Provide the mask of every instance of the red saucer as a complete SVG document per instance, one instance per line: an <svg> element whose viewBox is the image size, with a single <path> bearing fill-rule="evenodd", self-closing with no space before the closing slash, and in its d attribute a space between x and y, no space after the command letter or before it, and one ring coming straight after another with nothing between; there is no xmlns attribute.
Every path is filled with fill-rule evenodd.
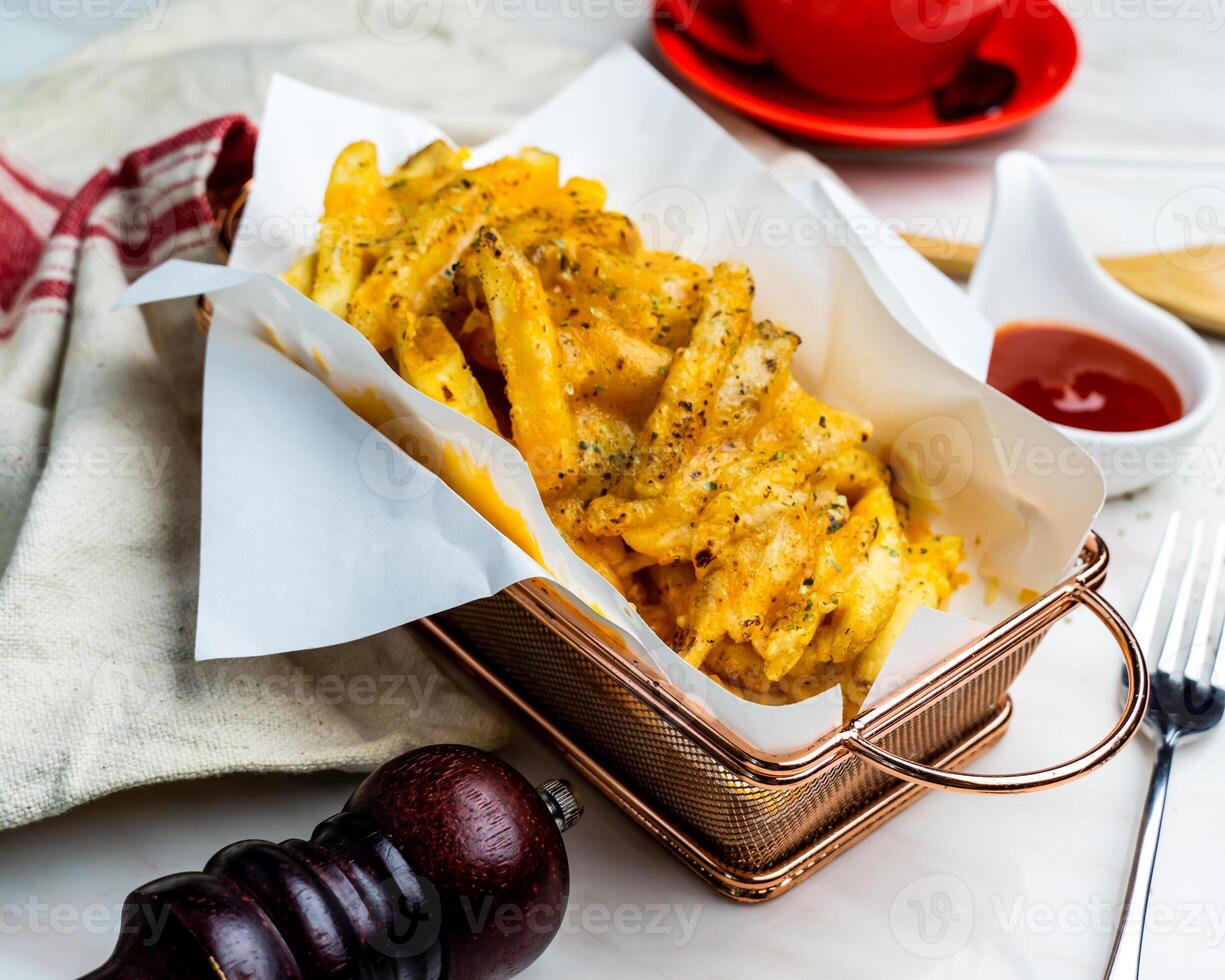
<svg viewBox="0 0 1225 980"><path fill-rule="evenodd" d="M702 48L660 16L654 20L655 37L664 57L681 76L715 99L771 127L831 143L877 147L912 147L946 145L984 138L1020 125L1051 103L1067 84L1078 60L1078 44L1070 21L1050 0L1033 0L1008 7L984 40L977 53L983 60L1005 64L1017 74L1017 89L1008 103L996 113L950 123L937 118L928 98L891 106L859 106L830 102L803 91L771 67L749 67L726 60Z"/></svg>

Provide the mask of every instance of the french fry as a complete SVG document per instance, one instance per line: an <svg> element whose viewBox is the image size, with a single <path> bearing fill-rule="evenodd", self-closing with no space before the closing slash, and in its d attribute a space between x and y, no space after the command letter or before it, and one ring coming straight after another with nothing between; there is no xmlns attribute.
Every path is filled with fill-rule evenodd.
<svg viewBox="0 0 1225 980"><path fill-rule="evenodd" d="M872 527L870 539L847 575L842 600L817 632L814 642L824 659L840 662L854 657L870 643L892 614L905 571L903 553L905 541L892 498L886 485L882 483L869 490L852 509L852 518L859 518Z"/></svg>
<svg viewBox="0 0 1225 980"><path fill-rule="evenodd" d="M312 252L296 261L291 267L282 274L281 278L290 285L304 295L311 296L315 279L318 260L318 252Z"/></svg>
<svg viewBox="0 0 1225 980"><path fill-rule="evenodd" d="M404 190L400 185L437 178L441 175L451 176L463 167L464 161L468 159L468 151L451 146L446 140L435 140L417 151L383 179L383 183L391 190Z"/></svg>
<svg viewBox="0 0 1225 980"><path fill-rule="evenodd" d="M865 696L879 673L889 652L919 606L937 606L939 601L935 587L928 582L908 575L901 584L893 610L885 624L854 660L854 679L862 688L860 699Z"/></svg>
<svg viewBox="0 0 1225 980"><path fill-rule="evenodd" d="M377 152L372 143L363 141L351 144L342 151L334 164L324 198L324 212L321 223L315 274L310 295L315 302L339 316L345 316L349 302L365 273L367 253L365 243L378 236L380 229L388 224L393 207L385 192L378 169Z"/></svg>
<svg viewBox="0 0 1225 980"><path fill-rule="evenodd" d="M772 440L760 448L750 438L761 416L768 416L774 403L794 384L787 370L797 342L795 337L767 322L754 325L751 339L738 348L720 386L704 435L706 440L669 478L662 495L626 505L624 498L596 499L588 512L592 531L622 534L633 547L666 562L683 560L691 550L689 544L699 513L720 486L736 486L753 472L785 456L782 445ZM793 450L791 464L803 458Z"/></svg>
<svg viewBox="0 0 1225 980"><path fill-rule="evenodd" d="M561 193L570 209L575 212L584 211L597 213L603 211L607 198L607 192L603 184L594 180L578 177L571 177L561 189Z"/></svg>
<svg viewBox="0 0 1225 980"><path fill-rule="evenodd" d="M585 503L605 494L622 479L630 461L636 432L635 426L618 411L601 404L598 399L571 398L571 403L575 421L575 430L577 438L579 479L570 492ZM605 536L606 540L613 540L623 548L623 543L618 536ZM584 513L584 533L596 538L586 526ZM641 564L651 564L647 556L638 556L645 559Z"/></svg>
<svg viewBox="0 0 1225 980"><path fill-rule="evenodd" d="M558 193L559 161L555 155L530 147L522 150L518 156L505 158L466 172L467 177L489 189L496 203L495 214L500 218L539 206Z"/></svg>
<svg viewBox="0 0 1225 980"><path fill-rule="evenodd" d="M385 195L382 178L378 168L377 150L372 142L360 141L349 145L341 152L333 166L324 197L324 216L333 216L361 214L372 216L374 211L384 209L390 203Z"/></svg>
<svg viewBox="0 0 1225 980"><path fill-rule="evenodd" d="M619 590L623 592L627 589L626 581L618 571L617 566L625 561L625 549L615 539L594 537L587 533L583 521L583 502L575 498L564 498L547 505L551 520L566 541L586 562Z"/></svg>
<svg viewBox="0 0 1225 980"><path fill-rule="evenodd" d="M649 497L661 494L666 481L697 440L704 426L706 410L713 402L729 363L749 323L753 286L746 268L724 264L714 270L702 312L690 342L672 362L658 402L643 428L637 443L632 487L636 496Z"/></svg>
<svg viewBox="0 0 1225 980"><path fill-rule="evenodd" d="M691 558L701 585L693 603L691 639L681 652L694 666L700 666L715 644L727 636L734 642L751 642L760 651L760 641L769 633L772 622L771 610L798 587L813 565L814 514L806 505L808 492L791 485L800 482L784 466L765 467L748 483L718 494L705 509L693 536Z"/></svg>
<svg viewBox="0 0 1225 980"><path fill-rule="evenodd" d="M636 229L624 215L607 212L571 212L550 202L549 205L532 207L499 221L499 230L506 239L530 257L547 283L554 284L565 272L576 272L582 261L579 250L584 247L594 247L620 256L633 257L641 252L641 244ZM644 278L641 282L649 288L657 280ZM583 266L589 269L595 262Z"/></svg>
<svg viewBox="0 0 1225 980"><path fill-rule="evenodd" d="M695 320L701 298L700 291L706 277L705 270L698 264L681 256L666 252L652 251L643 255L643 262L646 268L658 277L661 291L672 301L684 306L688 310L692 310Z"/></svg>
<svg viewBox="0 0 1225 980"><path fill-rule="evenodd" d="M673 357L672 351L630 333L600 309L590 309L587 317L558 330L565 378L579 397L599 397L603 404L611 404L628 418L642 420L654 404Z"/></svg>
<svg viewBox="0 0 1225 980"><path fill-rule="evenodd" d="M324 219L320 233L316 271L310 295L313 301L338 316L346 317L350 301L362 278L364 270L364 258L359 242L365 237L353 227L350 220L338 217Z"/></svg>
<svg viewBox="0 0 1225 980"><path fill-rule="evenodd" d="M401 376L416 388L438 401L451 407L496 433L500 431L484 393L467 363L458 343L439 318L432 316L420 317L401 307L397 312L397 329L395 335L395 348Z"/></svg>
<svg viewBox="0 0 1225 980"><path fill-rule="evenodd" d="M404 163L387 175L386 182L390 185L402 180L417 180L459 170L470 155L467 150L453 147L444 140L435 140L407 158Z"/></svg>
<svg viewBox="0 0 1225 980"><path fill-rule="evenodd" d="M578 445L562 371L557 329L549 315L548 306L536 269L490 227L481 231L470 253L474 278L480 282L492 322L499 361L505 378L514 440L523 453L543 493L555 495L578 479Z"/></svg>
<svg viewBox="0 0 1225 980"><path fill-rule="evenodd" d="M861 702L879 674L885 660L902 631L920 606L940 607L952 590L951 573L961 559L963 542L956 534L917 538L905 547L908 565L893 611L886 623L862 652L854 660L854 682Z"/></svg>
<svg viewBox="0 0 1225 980"><path fill-rule="evenodd" d="M457 175L468 156L467 150L453 148L443 140L437 140L414 154L384 178L384 184L388 193L402 211L409 213Z"/></svg>
<svg viewBox="0 0 1225 980"><path fill-rule="evenodd" d="M809 548L801 565L803 578L792 586L781 611L770 625L768 632L754 637L754 646L764 662L765 679L771 682L778 681L791 671L810 648L819 626L841 601L841 582L852 565L856 528L846 526L848 514L844 499L827 491L810 511L816 517L817 525L808 541Z"/></svg>
<svg viewBox="0 0 1225 980"><path fill-rule="evenodd" d="M466 356L475 363L488 370L494 371L499 370L493 327L487 310L473 308L465 318L458 332L458 339Z"/></svg>
<svg viewBox="0 0 1225 980"><path fill-rule="evenodd" d="M381 352L393 343L395 310L403 304L413 313L423 312L434 280L456 261L488 216L493 205L493 196L490 190L462 176L447 184L422 205L405 226L403 244L390 250L355 291L347 312L349 321Z"/></svg>
<svg viewBox="0 0 1225 980"><path fill-rule="evenodd" d="M603 236L579 237L575 265L578 271L576 287L584 290L612 316L624 323L625 327L643 338L673 349L686 345L699 313L703 289L708 279L704 270L693 264L661 262L658 253L643 253L637 241L619 241L614 237L618 229L614 226L602 230Z"/></svg>

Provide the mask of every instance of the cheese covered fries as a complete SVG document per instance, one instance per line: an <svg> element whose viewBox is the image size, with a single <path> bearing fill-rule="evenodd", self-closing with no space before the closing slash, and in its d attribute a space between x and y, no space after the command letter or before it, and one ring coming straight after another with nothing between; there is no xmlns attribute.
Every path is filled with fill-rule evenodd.
<svg viewBox="0 0 1225 980"><path fill-rule="evenodd" d="M433 143L387 175L380 175L374 145L362 141L343 150L330 176L317 251L286 272L288 282L357 328L416 388L513 441L526 459L554 523L574 550L621 591L671 648L745 698L772 703L798 701L841 681L854 703L862 699L898 634L918 605L937 606L948 597L962 552L960 538L926 532L894 495L889 468L867 448L871 424L819 402L794 380L789 367L799 339L780 325L752 317L754 284L747 268L729 263L708 270L677 255L646 250L629 218L604 209L604 188L578 177L561 185L557 158L535 149L470 169L463 151Z"/></svg>

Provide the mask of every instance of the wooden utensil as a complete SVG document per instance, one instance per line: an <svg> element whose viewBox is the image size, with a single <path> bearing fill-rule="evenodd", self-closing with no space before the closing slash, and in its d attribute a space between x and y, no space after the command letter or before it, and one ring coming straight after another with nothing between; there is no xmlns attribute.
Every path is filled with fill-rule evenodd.
<svg viewBox="0 0 1225 980"><path fill-rule="evenodd" d="M1201 248L1132 256L1100 258L1099 262L1112 277L1143 298L1167 310L1193 327L1209 333L1225 336L1225 244ZM969 277L979 252L979 246L917 236L903 236L918 252L949 276L964 279Z"/></svg>
<svg viewBox="0 0 1225 980"><path fill-rule="evenodd" d="M381 980L487 980L517 975L546 948L562 924L568 897L568 866L561 835L581 815L580 803L561 779L535 787L506 763L476 748L440 744L413 751L381 767L360 785L342 811L320 824L309 841L241 841L220 850L202 872L171 875L137 888L125 902L121 935L110 961L81 980L217 980L310 980L327 977Z"/></svg>

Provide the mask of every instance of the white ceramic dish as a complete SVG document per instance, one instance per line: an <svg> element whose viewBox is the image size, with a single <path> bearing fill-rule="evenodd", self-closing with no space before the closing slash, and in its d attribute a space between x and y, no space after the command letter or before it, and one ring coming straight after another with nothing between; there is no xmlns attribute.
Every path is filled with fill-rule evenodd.
<svg viewBox="0 0 1225 980"><path fill-rule="evenodd" d="M1109 497L1131 492L1196 464L1195 454L1204 452L1201 435L1211 417L1221 388L1210 351L1203 340L1178 319L1126 290L1108 276L1074 235L1059 204L1049 172L1034 155L1012 150L997 159L993 200L986 240L969 283L969 297L994 327L1020 320L1058 320L1089 329L1128 345L1164 369L1183 397L1184 416L1167 426L1133 432L1102 432L1059 426L1096 460L1105 475ZM1017 459L1025 459L1024 447L1002 447Z"/></svg>

